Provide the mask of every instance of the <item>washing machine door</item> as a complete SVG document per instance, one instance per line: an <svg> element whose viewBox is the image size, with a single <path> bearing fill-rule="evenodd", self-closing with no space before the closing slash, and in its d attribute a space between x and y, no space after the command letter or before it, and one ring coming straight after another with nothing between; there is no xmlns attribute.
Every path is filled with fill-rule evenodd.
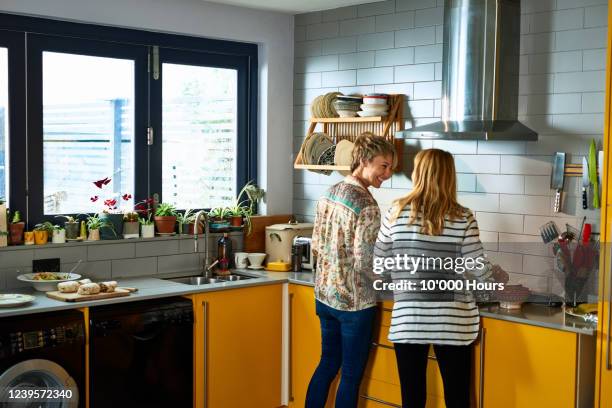
<svg viewBox="0 0 612 408"><path fill-rule="evenodd" d="M57 408L74 408L78 407L79 396L78 387L75 381L63 367L52 361L43 359L31 359L16 364L0 374L0 405L8 403L8 407L14 406L19 408L32 407ZM64 393L57 398L15 398L15 389L24 390L41 390L45 389L64 390ZM11 396L11 389L14 394Z"/></svg>

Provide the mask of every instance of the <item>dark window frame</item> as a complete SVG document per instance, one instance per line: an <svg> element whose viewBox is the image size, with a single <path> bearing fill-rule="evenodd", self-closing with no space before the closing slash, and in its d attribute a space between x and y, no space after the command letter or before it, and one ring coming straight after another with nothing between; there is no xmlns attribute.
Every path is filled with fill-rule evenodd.
<svg viewBox="0 0 612 408"><path fill-rule="evenodd" d="M97 51L104 49L139 47L150 49L155 46L160 48L160 66L165 57L164 53L178 55L191 53L193 61L214 61L216 56L218 66L239 65L239 105L245 105L238 112L239 127L237 161L237 192L249 180L257 181L257 156L258 62L258 46L254 44L156 32L143 30L120 28L0 13L0 46L10 46L9 55L9 136L10 154L9 207L24 211L29 226L55 217L43 215L42 144L42 96L37 97L36 92L42 94L42 83L35 84L34 66L26 63L25 37L40 38L37 33L49 39L54 38L65 47L94 41L100 44L100 49L88 55L100 55ZM147 106L144 113L153 129L157 139L151 149L141 146L146 137L146 129L140 130L135 127L135 149L136 153L134 191L135 202L161 192L161 161L152 160L161 145L161 120L151 110L151 106ZM136 106L135 116L143 116L142 107ZM13 88L27 89L28 100L26 109L26 92L16 92ZM151 93L148 100L152 101L155 84L149 83ZM33 46L27 49L28 58L32 58ZM32 107L35 100L39 100L39 107ZM137 88L143 86L137 76ZM84 54L83 49L77 47L78 53ZM138 117L134 126L141 126ZM153 81L148 74L147 81ZM146 177L138 176L146 173Z"/></svg>

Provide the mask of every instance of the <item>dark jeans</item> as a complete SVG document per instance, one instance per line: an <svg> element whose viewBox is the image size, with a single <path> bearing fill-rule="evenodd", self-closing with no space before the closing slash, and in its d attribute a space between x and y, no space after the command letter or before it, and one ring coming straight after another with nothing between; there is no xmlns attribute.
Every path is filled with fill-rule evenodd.
<svg viewBox="0 0 612 408"><path fill-rule="evenodd" d="M443 382L445 403L447 408L469 408L470 404L471 363L472 345L464 346L440 345L433 345ZM394 345L401 386L402 408L424 408L426 404L426 372L428 357L429 344L409 344L395 343Z"/></svg>
<svg viewBox="0 0 612 408"><path fill-rule="evenodd" d="M309 384L306 399L306 408L324 408L331 384L341 367L341 378L335 401L335 408L353 408L357 407L358 396L361 379L368 359L370 347L376 308L374 307L358 311L341 311L330 307L316 300L316 312L320 319L322 339L322 352L321 359Z"/></svg>

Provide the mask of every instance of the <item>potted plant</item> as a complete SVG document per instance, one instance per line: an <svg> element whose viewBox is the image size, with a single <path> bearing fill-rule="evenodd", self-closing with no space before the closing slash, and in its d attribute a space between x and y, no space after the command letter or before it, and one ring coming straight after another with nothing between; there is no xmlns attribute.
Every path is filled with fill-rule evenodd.
<svg viewBox="0 0 612 408"><path fill-rule="evenodd" d="M137 238L139 237L139 216L137 212L133 211L129 211L123 214L123 235L124 239Z"/></svg>
<svg viewBox="0 0 612 408"><path fill-rule="evenodd" d="M150 215L146 218L139 218L139 221L141 225L141 234L142 238L153 238L155 235L155 226L153 220L151 220L151 215L149 214Z"/></svg>
<svg viewBox="0 0 612 408"><path fill-rule="evenodd" d="M35 225L34 230L34 240L37 245L42 245L47 243L50 235L52 234L54 227L49 221L44 221L46 222L40 223Z"/></svg>
<svg viewBox="0 0 612 408"><path fill-rule="evenodd" d="M59 225L53 225L52 236L52 243L55 244L62 244L66 242L66 232L65 228L64 228Z"/></svg>
<svg viewBox="0 0 612 408"><path fill-rule="evenodd" d="M9 245L19 245L23 244L23 235L25 224L22 220L20 211L15 211L10 217L10 213L7 209L7 217L10 221L9 222Z"/></svg>
<svg viewBox="0 0 612 408"><path fill-rule="evenodd" d="M59 215L54 218L63 218L66 220L64 224L65 234L65 240L71 241L79 239L80 229L80 224L78 219L78 215L74 216Z"/></svg>
<svg viewBox="0 0 612 408"><path fill-rule="evenodd" d="M156 203L155 199L151 197L140 202L135 205L135 210L140 216L139 220L141 227L141 234L142 238L153 238L155 234L155 226L153 220L151 219L155 209Z"/></svg>
<svg viewBox="0 0 612 408"><path fill-rule="evenodd" d="M230 228L230 223L229 218L230 212L227 207L218 207L211 209L209 213L208 212L210 231L215 232L225 231Z"/></svg>
<svg viewBox="0 0 612 408"><path fill-rule="evenodd" d="M88 239L90 241L95 241L100 240L100 230L103 228L107 228L112 230L114 228L112 223L107 219L101 218L99 214L94 214L87 217L86 222L87 229L89 230Z"/></svg>
<svg viewBox="0 0 612 408"><path fill-rule="evenodd" d="M155 216L154 218L156 227L159 234L173 234L175 230L177 218L176 213L177 215L176 209L173 204L165 203L160 203L155 210Z"/></svg>
<svg viewBox="0 0 612 408"><path fill-rule="evenodd" d="M179 229L180 233L184 234L193 235L194 233L195 218L196 214L190 208L183 213L177 213L177 222L179 225ZM203 234L204 223L199 219L198 226L198 234Z"/></svg>

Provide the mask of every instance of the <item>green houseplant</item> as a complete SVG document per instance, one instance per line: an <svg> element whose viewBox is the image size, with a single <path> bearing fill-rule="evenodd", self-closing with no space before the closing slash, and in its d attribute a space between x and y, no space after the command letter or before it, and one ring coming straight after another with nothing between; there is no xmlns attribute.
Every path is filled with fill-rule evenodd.
<svg viewBox="0 0 612 408"><path fill-rule="evenodd" d="M9 222L8 228L9 236L9 245L21 245L24 243L23 239L25 224L22 220L20 211L16 211L11 215L9 210L7 210L7 218Z"/></svg>
<svg viewBox="0 0 612 408"><path fill-rule="evenodd" d="M128 211L123 214L123 239L138 238L139 236L139 216L137 212L133 211Z"/></svg>
<svg viewBox="0 0 612 408"><path fill-rule="evenodd" d="M101 218L99 214L94 214L87 217L86 222L87 229L89 230L88 239L90 241L95 241L100 240L100 230L103 228L108 228L114 232L114 227L112 223L107 219Z"/></svg>
<svg viewBox="0 0 612 408"><path fill-rule="evenodd" d="M230 212L229 208L225 207L215 207L210 210L208 214L210 231L215 232L226 231L230 226L230 219L229 221Z"/></svg>
<svg viewBox="0 0 612 408"><path fill-rule="evenodd" d="M65 232L65 237L68 241L72 240L76 240L79 238L80 228L80 223L78 219L78 215L74 216L59 215L54 218L64 218L65 220L64 226Z"/></svg>
<svg viewBox="0 0 612 408"><path fill-rule="evenodd" d="M167 203L160 203L155 210L155 215L154 217L155 223L158 233L163 234L171 234L175 232L175 228L177 219L177 213L176 209L173 204Z"/></svg>
<svg viewBox="0 0 612 408"><path fill-rule="evenodd" d="M59 225L53 225L52 236L52 243L55 244L62 244L66 242L66 232L65 228Z"/></svg>
<svg viewBox="0 0 612 408"><path fill-rule="evenodd" d="M156 203L155 199L151 197L144 200L140 202L135 205L135 211L140 215L139 221L141 228L141 238L153 238L155 235L155 227L154 222L151 218L154 212Z"/></svg>
<svg viewBox="0 0 612 408"><path fill-rule="evenodd" d="M37 245L42 245L47 243L50 235L51 235L55 227L48 221L44 221L46 222L40 223L35 225L34 230L34 240Z"/></svg>
<svg viewBox="0 0 612 408"><path fill-rule="evenodd" d="M195 227L195 218L196 214L192 209L188 209L181 213L177 213L177 221L179 225L179 231L183 234L193 235ZM204 224L201 218L198 222L198 235L203 233Z"/></svg>

